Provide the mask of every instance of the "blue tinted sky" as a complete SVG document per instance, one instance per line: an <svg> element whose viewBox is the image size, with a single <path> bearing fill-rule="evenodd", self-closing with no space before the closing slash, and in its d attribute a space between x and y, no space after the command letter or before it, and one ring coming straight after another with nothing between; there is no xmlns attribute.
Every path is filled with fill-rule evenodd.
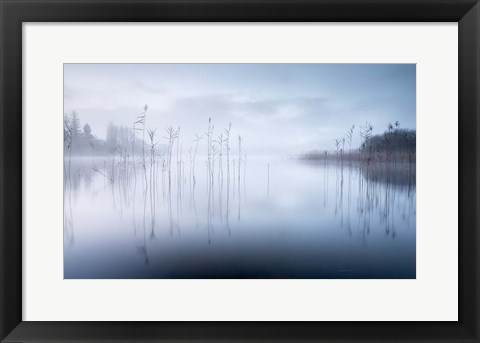
<svg viewBox="0 0 480 343"><path fill-rule="evenodd" d="M210 116L218 132L231 121L233 135L243 135L245 152L252 154L297 153L313 149L334 149L334 138L341 138L352 125L356 125L355 144L359 142L358 128L367 121L372 123L375 133L382 133L390 122L399 121L402 127L416 129L416 67L412 64L65 64L64 69L64 109L66 113L77 111L82 123L88 122L97 136L104 139L108 122L131 126L136 115L141 112L144 104L148 104L147 127L162 132L169 126L181 126L181 138L187 147L197 134L205 133Z"/></svg>

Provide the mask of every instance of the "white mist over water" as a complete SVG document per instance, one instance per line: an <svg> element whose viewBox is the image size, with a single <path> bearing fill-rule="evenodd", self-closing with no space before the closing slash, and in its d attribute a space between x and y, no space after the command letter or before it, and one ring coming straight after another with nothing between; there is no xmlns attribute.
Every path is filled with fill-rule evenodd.
<svg viewBox="0 0 480 343"><path fill-rule="evenodd" d="M235 174L230 163L231 177L228 185L225 163L223 181L216 163L213 185L209 187L206 160L198 159L195 173L196 183L194 188L188 164L180 168L184 171L179 180L174 172L170 188L167 173L157 168L156 181L150 182L150 167L146 169L147 185L142 165L136 168L136 183L132 172L127 179L122 179L121 170L117 167L113 184L108 178L112 176L111 160L78 158L72 160L71 179L66 179L65 196L65 278L415 278L416 203L414 166L402 165L389 175L385 170L367 171L358 165L331 161L308 162L283 158L241 160L239 184L237 160ZM103 174L92 171L92 162Z"/></svg>

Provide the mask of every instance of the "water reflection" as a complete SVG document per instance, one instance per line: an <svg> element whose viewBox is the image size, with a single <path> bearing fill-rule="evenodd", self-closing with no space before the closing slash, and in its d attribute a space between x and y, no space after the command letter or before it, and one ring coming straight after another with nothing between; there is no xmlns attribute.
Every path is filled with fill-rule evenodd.
<svg viewBox="0 0 480 343"><path fill-rule="evenodd" d="M416 213L415 164L387 163L371 165L339 160L304 161L282 158L266 160L252 157L242 154L240 136L237 141L237 155L233 157L230 148L223 150L215 143L225 141L225 137L206 137L208 156L196 156L197 147L188 151L188 157L184 159L181 146L173 144L180 131L171 129L172 139L168 151L157 156L153 151L145 163L134 163L126 151L117 152L108 158L65 158L64 194L65 278L415 278L415 223ZM231 220L232 205L235 219Z"/></svg>

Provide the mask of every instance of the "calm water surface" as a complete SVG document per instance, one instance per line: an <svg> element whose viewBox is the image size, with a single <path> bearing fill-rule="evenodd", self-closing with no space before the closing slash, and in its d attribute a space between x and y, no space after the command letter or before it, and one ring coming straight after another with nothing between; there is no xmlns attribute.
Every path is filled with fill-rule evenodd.
<svg viewBox="0 0 480 343"><path fill-rule="evenodd" d="M64 277L68 279L153 278L416 278L416 212L415 165L384 165L368 168L347 162L324 161L308 162L285 158L249 158L229 167L230 177L223 162L223 178L217 162L213 178L208 177L205 159L198 158L195 169L195 187L189 163L173 166L169 183L168 174L159 163L153 168L139 164L136 168L126 168L111 159L72 158L71 165L65 159L65 174Z"/></svg>

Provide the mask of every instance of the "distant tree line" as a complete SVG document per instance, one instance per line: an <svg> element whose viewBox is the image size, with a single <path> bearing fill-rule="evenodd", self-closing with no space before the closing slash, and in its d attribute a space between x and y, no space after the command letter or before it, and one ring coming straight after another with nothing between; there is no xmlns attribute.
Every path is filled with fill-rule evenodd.
<svg viewBox="0 0 480 343"><path fill-rule="evenodd" d="M106 140L101 139L92 133L92 128L88 123L82 124L77 113L74 110L72 113L64 115L64 144L65 148L71 149L72 155L95 156L105 156L111 154L120 147L129 147L134 138L133 129L125 126L118 126L111 122L107 125ZM143 145L141 140L136 138L136 143L138 148L135 152L141 151Z"/></svg>
<svg viewBox="0 0 480 343"><path fill-rule="evenodd" d="M416 131L407 129L398 129L387 131L381 135L375 135L368 139L365 144L362 148L367 151L372 151L376 153L383 153L384 156L388 157L389 154L414 153L416 148Z"/></svg>
<svg viewBox="0 0 480 343"><path fill-rule="evenodd" d="M361 160L368 163L376 161L399 161L411 163L415 163L416 153L416 131L414 130L400 128L400 123L398 122L388 124L384 133L373 135L373 126L368 122L363 126L360 127L359 133L361 140L360 146L356 149L352 149L352 139L355 129L355 125L349 129L344 137L334 140L335 148L334 152L325 150L323 151L316 150L308 152L300 156L303 159L311 160L320 159L357 160Z"/></svg>

